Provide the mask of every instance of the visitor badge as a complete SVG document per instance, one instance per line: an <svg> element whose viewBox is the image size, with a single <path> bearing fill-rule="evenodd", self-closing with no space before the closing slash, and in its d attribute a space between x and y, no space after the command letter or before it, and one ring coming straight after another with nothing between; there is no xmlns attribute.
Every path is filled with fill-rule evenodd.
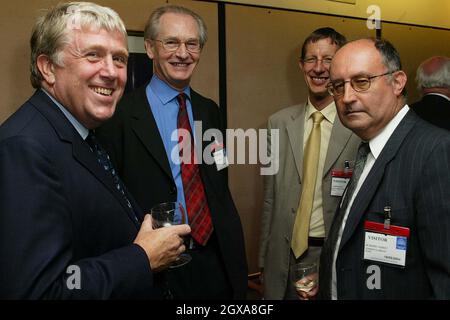
<svg viewBox="0 0 450 320"><path fill-rule="evenodd" d="M374 261L400 267L405 267L407 244L410 233L410 229L405 227L390 225L390 219L387 219L389 223L379 223L371 221L365 221L364 226L365 231L364 254L364 260Z"/></svg>
<svg viewBox="0 0 450 320"><path fill-rule="evenodd" d="M348 167L348 161L346 161L346 167L343 170L333 169L331 173L332 180L331 187L331 196L336 196L340 197L343 196L345 190L350 179L352 175L352 171L353 170Z"/></svg>

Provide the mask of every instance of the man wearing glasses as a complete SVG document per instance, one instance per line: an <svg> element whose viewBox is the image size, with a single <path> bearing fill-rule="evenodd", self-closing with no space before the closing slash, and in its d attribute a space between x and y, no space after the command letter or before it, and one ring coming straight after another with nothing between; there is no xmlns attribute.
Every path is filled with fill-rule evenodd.
<svg viewBox="0 0 450 320"><path fill-rule="evenodd" d="M450 201L450 134L421 120L414 112L410 112L405 96L406 75L402 70L399 54L389 42L383 40L361 39L350 43L338 50L331 64L329 90L335 100L339 117L344 125L358 135L363 141L360 146L353 175L336 216L321 255L320 286L320 295L326 299L450 299Z"/></svg>
<svg viewBox="0 0 450 320"><path fill-rule="evenodd" d="M242 227L226 181L226 170L218 170L215 163L208 164L201 158L206 145L198 147L202 152L194 154L194 143L200 143L204 132L209 129L221 129L219 109L216 103L194 91L190 86L191 77L199 61L202 49L206 42L207 36L206 26L202 18L190 10L179 6L169 5L157 9L151 14L145 29L145 47L148 55L153 61L154 75L148 84L125 97L119 104L118 109L112 120L101 131L101 135L122 178L144 211L150 212L151 208L160 203L177 201L187 209L192 239L189 243L189 253L193 260L185 265L167 272L164 282L168 284L173 299L245 299L247 284L247 267ZM201 127L194 126L194 121L201 121Z"/></svg>
<svg viewBox="0 0 450 320"><path fill-rule="evenodd" d="M279 129L280 141L279 155L280 169L276 175L264 177L265 188L259 259L259 264L263 272L264 280L264 295L266 299L299 299L295 289L292 268L296 262L318 262L323 242L327 235L337 206L345 186L345 176L332 176L334 171L344 174L344 167L346 162L354 159L360 140L349 130L344 127L336 116L335 104L326 87L329 82L329 67L336 50L346 42L345 37L331 28L319 28L307 37L302 46L299 66L303 73L308 89L308 98L307 102L282 109L270 117L268 123L268 129ZM304 293L302 298L308 298L308 294ZM339 187L337 182L344 182ZM312 296L315 291L309 292Z"/></svg>

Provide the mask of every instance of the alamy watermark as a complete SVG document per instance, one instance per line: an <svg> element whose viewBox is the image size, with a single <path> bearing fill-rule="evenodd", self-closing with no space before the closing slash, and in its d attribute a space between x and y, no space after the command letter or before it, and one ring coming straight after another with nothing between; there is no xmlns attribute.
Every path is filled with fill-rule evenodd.
<svg viewBox="0 0 450 320"><path fill-rule="evenodd" d="M371 265L367 267L366 273L370 276L367 278L366 285L369 290L380 290L381 288L381 270L379 266L377 265Z"/></svg>
<svg viewBox="0 0 450 320"><path fill-rule="evenodd" d="M69 275L66 281L66 285L69 290L75 290L73 289L80 290L81 288L81 270L79 266L75 265L69 265L66 270L66 273L69 274Z"/></svg>
<svg viewBox="0 0 450 320"><path fill-rule="evenodd" d="M368 29L370 30L377 29L381 29L381 8L377 5L371 5L367 7L366 13L371 15L367 18L366 24Z"/></svg>
<svg viewBox="0 0 450 320"><path fill-rule="evenodd" d="M229 164L261 164L260 175L275 175L279 169L279 129L255 129L251 128L244 131L244 129L226 129L226 134L227 147L225 151ZM184 129L177 129L172 132L171 140L179 143L171 150L170 157L172 162L178 165L183 162L189 164L193 162L197 164L205 163L210 165L215 163L214 152L223 149L223 144L224 138L222 132L218 129L212 128L202 132L202 121L194 121L195 133L194 139L188 130ZM193 141L194 141L195 157L191 158ZM203 150L203 143L209 143Z"/></svg>

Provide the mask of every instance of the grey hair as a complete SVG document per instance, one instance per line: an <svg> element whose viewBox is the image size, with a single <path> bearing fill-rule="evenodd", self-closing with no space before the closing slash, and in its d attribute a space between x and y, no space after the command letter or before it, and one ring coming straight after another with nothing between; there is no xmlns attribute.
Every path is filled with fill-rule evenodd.
<svg viewBox="0 0 450 320"><path fill-rule="evenodd" d="M391 73L402 70L402 65L399 54L395 47L388 41L384 39L379 39L369 38L367 39L373 42L375 47L380 54L382 59L383 64L387 67L389 73ZM402 90L402 94L405 98L407 96L406 85Z"/></svg>
<svg viewBox="0 0 450 320"><path fill-rule="evenodd" d="M112 9L88 2L72 2L59 4L50 10L43 16L39 18L35 23L30 41L31 51L30 77L31 83L34 88L40 88L43 77L37 66L37 58L43 54L49 57L50 60L57 65L62 66L63 62L62 50L70 41L70 31L87 27L93 27L110 31L118 31L123 34L126 40L127 33L125 26L118 14Z"/></svg>
<svg viewBox="0 0 450 320"><path fill-rule="evenodd" d="M418 67L416 75L417 89L421 90L424 88L436 88L434 87L450 88L450 59L446 59L448 60L442 64L438 69L430 74L426 73L423 69L423 63Z"/></svg>
<svg viewBox="0 0 450 320"><path fill-rule="evenodd" d="M160 20L163 15L167 13L173 13L192 16L196 22L198 26L199 34L199 41L201 48L206 44L207 38L207 29L206 25L204 21L198 14L191 10L187 8L181 6L173 5L167 5L158 8L154 11L153 11L148 20L145 27L144 36L144 40L156 40L159 34Z"/></svg>

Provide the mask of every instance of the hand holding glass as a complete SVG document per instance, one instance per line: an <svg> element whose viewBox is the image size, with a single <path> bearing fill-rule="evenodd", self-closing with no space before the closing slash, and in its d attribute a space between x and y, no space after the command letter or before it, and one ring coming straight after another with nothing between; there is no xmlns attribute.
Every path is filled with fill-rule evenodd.
<svg viewBox="0 0 450 320"><path fill-rule="evenodd" d="M302 292L306 292L306 293L310 291L317 286L318 271L317 264L313 262L309 263L305 263L298 263L292 268L294 268L293 272L294 276L294 285L296 289L299 293Z"/></svg>
<svg viewBox="0 0 450 320"><path fill-rule="evenodd" d="M151 209L152 223L154 229L175 225L183 224L187 224L187 215L185 210L181 204L176 202L168 202L166 203L162 203L155 206ZM191 256L186 253L182 253L168 268L174 268L182 266L191 261Z"/></svg>

